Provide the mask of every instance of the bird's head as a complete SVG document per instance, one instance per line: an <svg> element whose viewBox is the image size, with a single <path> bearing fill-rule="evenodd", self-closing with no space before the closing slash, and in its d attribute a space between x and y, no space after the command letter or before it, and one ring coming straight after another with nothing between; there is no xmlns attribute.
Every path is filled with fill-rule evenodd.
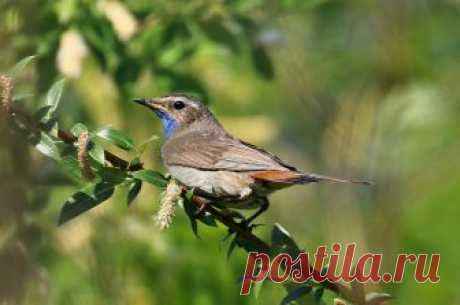
<svg viewBox="0 0 460 305"><path fill-rule="evenodd" d="M169 138L173 133L175 131L191 124L203 118L210 116L210 113L206 107L198 99L182 94L174 94L167 96L149 99L147 98L135 98L133 101L149 108L157 114L163 125L166 138Z"/></svg>

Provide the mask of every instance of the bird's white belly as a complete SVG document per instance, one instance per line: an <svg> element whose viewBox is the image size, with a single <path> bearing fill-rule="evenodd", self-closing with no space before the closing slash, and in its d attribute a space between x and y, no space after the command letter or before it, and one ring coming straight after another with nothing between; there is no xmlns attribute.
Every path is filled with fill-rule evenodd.
<svg viewBox="0 0 460 305"><path fill-rule="evenodd" d="M169 166L168 169L172 176L180 182L188 187L197 189L213 197L237 197L240 199L248 198L252 193L251 185L254 181L249 174L226 171L204 171L193 168L180 166Z"/></svg>

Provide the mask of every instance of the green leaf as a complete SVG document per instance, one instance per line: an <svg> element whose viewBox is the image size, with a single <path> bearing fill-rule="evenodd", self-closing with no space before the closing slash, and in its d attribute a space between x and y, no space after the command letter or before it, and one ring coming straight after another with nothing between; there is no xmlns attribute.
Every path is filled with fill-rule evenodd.
<svg viewBox="0 0 460 305"><path fill-rule="evenodd" d="M138 179L144 181L161 188L165 188L167 184L167 180L159 173L155 171L151 170L139 170L141 171L137 171L130 173L133 177Z"/></svg>
<svg viewBox="0 0 460 305"><path fill-rule="evenodd" d="M238 245L244 249L248 252L252 252L253 251L258 252L262 252L265 251L258 246L251 241L242 238L238 238L237 236L237 241Z"/></svg>
<svg viewBox="0 0 460 305"><path fill-rule="evenodd" d="M228 248L227 253L227 259L229 259L234 250L238 244L237 241L237 236L235 236L232 240Z"/></svg>
<svg viewBox="0 0 460 305"><path fill-rule="evenodd" d="M208 226L215 227L217 227L217 224L213 216L209 213L205 212L203 215L198 218L199 221Z"/></svg>
<svg viewBox="0 0 460 305"><path fill-rule="evenodd" d="M98 143L94 141L92 141L89 146L89 149L88 154L97 162L102 165L106 164L105 163L105 153L103 147Z"/></svg>
<svg viewBox="0 0 460 305"><path fill-rule="evenodd" d="M32 55L24 58L17 63L14 67L9 70L7 74L11 77L14 78L21 72L22 72L27 65L33 60L34 60L36 56Z"/></svg>
<svg viewBox="0 0 460 305"><path fill-rule="evenodd" d="M59 163L65 175L72 179L77 184L82 182L82 178L79 163L76 156L78 151L74 145L65 143L61 141L57 141L59 142L54 142L59 150L59 152L61 159Z"/></svg>
<svg viewBox="0 0 460 305"><path fill-rule="evenodd" d="M66 154L68 155L63 155L61 160L60 160L59 164L62 168L62 170L66 176L67 176L71 179L77 184L81 184L83 180L82 177L80 168L79 163L76 158L72 155L70 154Z"/></svg>
<svg viewBox="0 0 460 305"><path fill-rule="evenodd" d="M106 164L105 163L105 153L103 147L92 138L90 143L89 146L88 154L97 162L102 165ZM81 123L76 123L70 130L70 131L75 137L79 137L82 132L88 132L88 130L87 126Z"/></svg>
<svg viewBox="0 0 460 305"><path fill-rule="evenodd" d="M283 228L280 224L276 223L272 231L271 238L273 248L275 252L274 255L283 252L289 253L292 257L296 257L300 251L300 250L296 243L291 236L287 230Z"/></svg>
<svg viewBox="0 0 460 305"><path fill-rule="evenodd" d="M87 132L88 130L88 129L85 125L81 123L76 123L70 130L70 132L76 137L77 137L83 132Z"/></svg>
<svg viewBox="0 0 460 305"><path fill-rule="evenodd" d="M103 181L105 181L117 184L124 182L128 176L126 172L120 169L112 167L102 167L96 170L97 175L101 177Z"/></svg>
<svg viewBox="0 0 460 305"><path fill-rule="evenodd" d="M59 105L60 100L64 89L65 81L66 80L62 79L53 84L51 88L49 90L46 97L46 105L51 106L48 112L47 117L48 118L52 117L56 111Z"/></svg>
<svg viewBox="0 0 460 305"><path fill-rule="evenodd" d="M135 179L130 183L127 196L127 205L130 206L131 204L138 195L141 190L142 186L142 181L137 179Z"/></svg>
<svg viewBox="0 0 460 305"><path fill-rule="evenodd" d="M133 158L131 161L130 159L129 165L130 167L137 166L141 166L142 164L139 157L137 157Z"/></svg>
<svg viewBox="0 0 460 305"><path fill-rule="evenodd" d="M371 293L367 293L365 297L365 304L370 305L379 305L383 304L389 300L394 298L389 294L383 293L369 292Z"/></svg>
<svg viewBox="0 0 460 305"><path fill-rule="evenodd" d="M47 105L40 108L33 114L33 119L36 121L42 121L47 115L51 107L52 106Z"/></svg>
<svg viewBox="0 0 460 305"><path fill-rule="evenodd" d="M53 139L45 133L41 131L40 140L36 145L35 143L35 148L45 155L56 160L60 160L60 156L58 148L55 143Z"/></svg>
<svg viewBox="0 0 460 305"><path fill-rule="evenodd" d="M122 149L127 151L131 150L134 146L134 144L133 140L123 133L121 131L110 128L104 128L97 131L96 134L99 137L106 140Z"/></svg>
<svg viewBox="0 0 460 305"><path fill-rule="evenodd" d="M324 287L319 287L315 288L315 289L313 293L314 293L314 298L318 304L319 303L320 303L322 297L324 293Z"/></svg>
<svg viewBox="0 0 460 305"><path fill-rule="evenodd" d="M83 189L71 196L65 203L60 212L58 220L58 225L61 225L88 210L98 205L106 200L111 197L114 192L114 184L107 182L102 182L95 184L91 185Z"/></svg>
<svg viewBox="0 0 460 305"><path fill-rule="evenodd" d="M191 190L187 190L187 192L185 194L185 198L189 200L192 200L194 193L194 189L189 189Z"/></svg>
<svg viewBox="0 0 460 305"><path fill-rule="evenodd" d="M193 200L193 190L189 190L185 195L184 205L184 209L186 213L190 219L192 227L196 236L197 234L197 220L198 220L202 223L208 226L217 227L217 224L213 216L209 213L205 212L204 215L202 212L203 215L197 215L198 211L198 210L197 206L193 203L192 198Z"/></svg>
<svg viewBox="0 0 460 305"><path fill-rule="evenodd" d="M186 213L190 221L190 222L192 229L193 232L196 237L199 238L198 231L198 226L196 218L196 207L189 199L185 198L183 201L183 206Z"/></svg>

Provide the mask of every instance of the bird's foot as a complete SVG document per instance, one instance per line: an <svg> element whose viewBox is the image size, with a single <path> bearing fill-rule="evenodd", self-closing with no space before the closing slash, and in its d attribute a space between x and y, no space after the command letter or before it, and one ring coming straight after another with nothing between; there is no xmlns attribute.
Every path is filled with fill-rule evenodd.
<svg viewBox="0 0 460 305"><path fill-rule="evenodd" d="M250 233L256 228L259 226L266 225L264 224L260 224L252 223L252 221L244 218L239 222L237 222L237 224L242 230L243 231ZM238 234L238 232L236 232L231 228L230 227L228 231L230 235L231 234L235 233Z"/></svg>

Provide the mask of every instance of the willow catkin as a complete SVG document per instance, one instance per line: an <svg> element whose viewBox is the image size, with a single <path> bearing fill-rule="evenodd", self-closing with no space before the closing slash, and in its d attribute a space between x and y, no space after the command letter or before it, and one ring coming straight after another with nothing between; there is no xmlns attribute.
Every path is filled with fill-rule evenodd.
<svg viewBox="0 0 460 305"><path fill-rule="evenodd" d="M170 180L165 191L162 195L160 202L160 208L155 218L155 220L161 230L168 228L170 226L175 215L175 209L178 201L182 192L182 187L178 184L176 180L170 178Z"/></svg>
<svg viewBox="0 0 460 305"><path fill-rule="evenodd" d="M13 83L11 78L5 75L1 74L0 73L0 78L1 94L0 92L1 105L3 112L9 115L11 111L12 99Z"/></svg>
<svg viewBox="0 0 460 305"><path fill-rule="evenodd" d="M78 146L78 160L80 169L83 177L91 181L94 177L90 165L88 153L89 143L89 135L87 131L84 131L79 135L77 144Z"/></svg>

